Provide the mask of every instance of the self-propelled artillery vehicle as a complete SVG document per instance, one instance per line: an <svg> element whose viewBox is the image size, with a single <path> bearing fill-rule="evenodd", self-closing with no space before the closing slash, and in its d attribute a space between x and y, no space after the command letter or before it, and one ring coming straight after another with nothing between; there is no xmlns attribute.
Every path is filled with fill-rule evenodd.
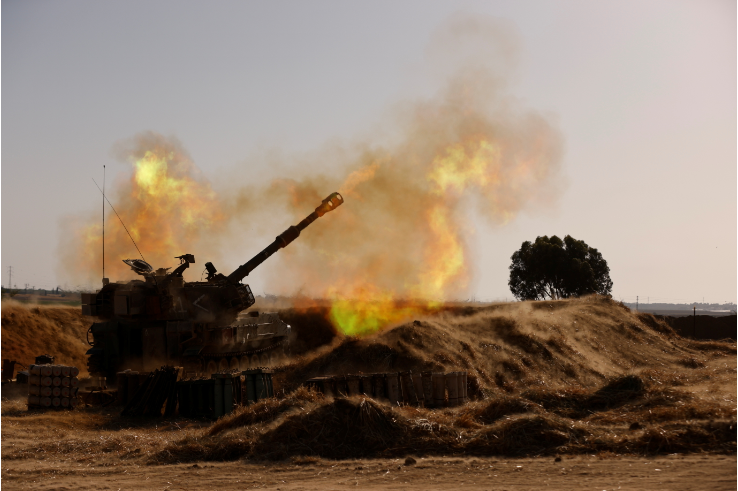
<svg viewBox="0 0 738 491"><path fill-rule="evenodd" d="M102 289L95 293L82 294L82 314L98 318L88 331L88 368L90 373L111 377L120 369L149 370L168 364L183 366L186 372L210 373L231 368L244 369L251 367L272 365L279 356L285 352L291 338L291 328L274 313L243 312L256 302L248 285L241 282L247 275L277 251L296 239L305 228L318 218L342 204L344 200L339 193L333 193L296 226L290 226L267 247L227 276L218 272L211 262L206 263L207 281L185 282L182 273L196 260L192 254L179 255L180 265L170 272L168 268L154 269L142 259L124 260L143 280L111 283L104 279Z"/></svg>

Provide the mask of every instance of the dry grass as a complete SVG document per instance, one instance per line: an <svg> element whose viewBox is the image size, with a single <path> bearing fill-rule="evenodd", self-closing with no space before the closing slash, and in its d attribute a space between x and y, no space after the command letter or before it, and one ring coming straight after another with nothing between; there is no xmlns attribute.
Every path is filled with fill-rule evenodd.
<svg viewBox="0 0 738 491"><path fill-rule="evenodd" d="M683 366L690 368L704 368L706 365L704 361L700 360L695 357L686 357L679 360L678 363Z"/></svg>
<svg viewBox="0 0 738 491"><path fill-rule="evenodd" d="M695 369L707 357L735 354L735 343L692 341L679 337L665 322L649 314L637 314L607 298L595 296L586 298L547 302L523 302L480 307L470 306L451 307L364 338L336 337L330 347L295 358L281 370L280 380L288 393L310 377L336 373L373 373L385 371L441 371L464 370L469 372L471 398L478 399L502 392L511 393L523 387L546 386L592 386L639 369L671 369L677 362Z"/></svg>
<svg viewBox="0 0 738 491"><path fill-rule="evenodd" d="M17 401L3 399L2 415L5 428L24 427L33 443L21 448L3 447L3 458L40 458L52 454L109 463L124 457L144 464L247 459L290 459L298 465L309 465L321 459L371 458L434 455L494 455L527 456L584 453L602 455L690 452L736 452L735 343L686 341L663 327L660 320L635 314L608 299L596 297L567 301L502 304L489 307L457 306L363 339L336 337L329 346L294 359L278 373L280 397L242 408L214 423L183 419L142 421L122 418L108 409L81 408L75 411L46 413L28 411ZM459 408L431 409L411 407L391 407L367 397L327 398L299 386L307 378L326 374L412 370L459 370L469 371L469 393L474 401Z"/></svg>
<svg viewBox="0 0 738 491"><path fill-rule="evenodd" d="M91 323L81 315L80 307L32 305L9 300L2 300L2 352L3 358L15 360L27 366L33 363L36 356L49 353L55 357L55 363L76 366L83 375L87 372L85 352L89 349L84 337Z"/></svg>
<svg viewBox="0 0 738 491"><path fill-rule="evenodd" d="M309 404L323 399L323 394L304 387L300 387L295 391L291 393L284 398L280 399L273 398L261 400L254 404L237 408L234 412L219 419L210 429L208 433L211 436L239 427L253 425L258 423L271 422L281 415L295 408L301 408Z"/></svg>
<svg viewBox="0 0 738 491"><path fill-rule="evenodd" d="M723 355L727 354L734 355L736 354L736 342L732 340L728 339L720 341L712 341L698 340L684 339L684 344L687 348L703 352L712 352L713 355Z"/></svg>
<svg viewBox="0 0 738 491"><path fill-rule="evenodd" d="M154 456L155 462L179 462L244 458L278 460L308 456L332 459L400 457L406 455L491 455L524 456L610 452L639 454L668 451L694 451L735 452L735 400L700 400L690 393L648 382L635 374L610 379L599 387L588 389L584 387L528 390L519 395L503 395L457 408L437 410L409 407L390 407L365 397L324 399L303 388L280 401L269 401L221 420L198 439L190 437L170 445Z"/></svg>
<svg viewBox="0 0 738 491"><path fill-rule="evenodd" d="M542 406L530 400L516 396L503 395L486 401L473 403L467 405L462 409L456 424L462 427L474 427L471 421L480 425L486 425L494 423L506 416L523 413L540 413L544 411Z"/></svg>
<svg viewBox="0 0 738 491"><path fill-rule="evenodd" d="M12 426L22 423L26 429L24 437L33 440L33 444L18 448L4 448L3 459L43 459L53 455L107 466L123 458L145 463L166 463L235 460L242 458L278 460L291 459L297 464L308 465L320 459L403 457L407 455L494 455L517 456L555 455L590 453L638 454L703 451L735 452L735 403L707 405L678 391L662 391L645 388L643 396L617 408L595 413L584 419L568 418L520 396L473 403L465 407L436 410L408 407L391 408L368 398L347 398L325 399L303 389L282 400L266 401L202 428L187 420L143 424L137 421L122 422L114 415L92 408L70 412L28 413L18 417L18 408L3 401L3 422ZM585 401L599 398L607 384L596 390L575 392ZM633 422L638 422L636 431L628 428Z"/></svg>

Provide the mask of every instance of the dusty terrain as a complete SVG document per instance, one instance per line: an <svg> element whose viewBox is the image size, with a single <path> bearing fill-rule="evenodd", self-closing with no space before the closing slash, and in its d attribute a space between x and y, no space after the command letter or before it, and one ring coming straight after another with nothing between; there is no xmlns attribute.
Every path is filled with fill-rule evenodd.
<svg viewBox="0 0 738 491"><path fill-rule="evenodd" d="M3 465L2 485L7 489L59 490L63 489L94 490L143 489L185 490L196 489L263 489L292 490L368 489L427 490L432 489L549 490L685 490L704 491L734 490L736 486L736 456L684 455L646 458L618 457L604 459L588 456L576 457L556 462L552 459L442 458L418 458L416 465L404 466L404 459L323 461L306 464L279 462L265 464L242 462L153 466L122 464L112 467L100 467L93 464L59 465L40 464L9 468Z"/></svg>
<svg viewBox="0 0 738 491"><path fill-rule="evenodd" d="M2 484L9 489L201 489L205 488L340 489L347 487L386 489L597 489L736 489L736 346L732 342L694 341L678 337L669 326L648 315L637 315L609 300L596 298L571 301L503 304L486 307L453 306L359 340L327 332L319 310L286 312L296 330L304 318L303 335L319 332L325 345L303 353L281 368L277 378L279 397L244 408L215 422L180 418L151 420L121 418L119 408L85 408L64 412L27 411L22 392L5 385L2 392ZM331 399L297 386L302 380L320 374L408 370L469 370L471 402L462 407L441 409L389 406L365 397Z"/></svg>
<svg viewBox="0 0 738 491"><path fill-rule="evenodd" d="M15 360L26 366L34 362L36 356L47 353L55 356L55 363L76 366L84 376L87 372L85 352L90 348L86 341L86 333L91 323L83 316L79 307L26 304L13 300L2 300L2 336L1 347L3 359Z"/></svg>

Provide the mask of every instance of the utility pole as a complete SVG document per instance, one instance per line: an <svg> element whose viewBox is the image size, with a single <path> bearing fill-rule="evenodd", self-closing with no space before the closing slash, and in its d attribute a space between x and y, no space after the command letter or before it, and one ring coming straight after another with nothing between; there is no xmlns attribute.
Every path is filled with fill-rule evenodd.
<svg viewBox="0 0 738 491"><path fill-rule="evenodd" d="M12 266L9 266L9 279L8 288L11 289L12 287Z"/></svg>
<svg viewBox="0 0 738 491"><path fill-rule="evenodd" d="M696 306L693 306L693 338L697 339L696 338Z"/></svg>
<svg viewBox="0 0 738 491"><path fill-rule="evenodd" d="M637 303L636 307L636 311L638 311L639 298L637 295L637 300L636 304Z"/></svg>

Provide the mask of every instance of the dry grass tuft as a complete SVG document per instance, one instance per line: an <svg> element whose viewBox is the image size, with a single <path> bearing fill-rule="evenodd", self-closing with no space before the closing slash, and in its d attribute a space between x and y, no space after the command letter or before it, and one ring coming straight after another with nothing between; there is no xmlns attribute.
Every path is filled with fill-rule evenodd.
<svg viewBox="0 0 738 491"><path fill-rule="evenodd" d="M336 398L311 411L290 415L279 425L265 432L254 446L254 454L266 459L281 460L294 455L314 455L333 459L358 458L370 455L380 455L394 446L407 430L408 423L406 419L387 407L367 398Z"/></svg>
<svg viewBox="0 0 738 491"><path fill-rule="evenodd" d="M309 456L296 456L291 459L291 463L295 465L301 466L310 465L315 465L321 463L321 459L319 457Z"/></svg>
<svg viewBox="0 0 738 491"><path fill-rule="evenodd" d="M518 417L506 419L490 427L485 428L472 438L465 447L466 452L476 455L511 455L515 456L530 455L553 454L557 453L560 447L570 442L582 440L588 435L587 431L574 426L562 419L549 415L522 415Z"/></svg>
<svg viewBox="0 0 738 491"><path fill-rule="evenodd" d="M491 424L506 416L514 414L533 412L542 412L543 408L538 404L529 400L520 397L504 395L484 402L467 405L462 411L459 417L460 420L468 418L480 424L484 425Z"/></svg>
<svg viewBox="0 0 738 491"><path fill-rule="evenodd" d="M234 412L219 419L209 430L208 435L212 436L239 427L253 425L257 423L270 422L274 420L282 414L287 412L296 407L302 407L306 405L323 399L323 395L311 389L301 387L282 399L278 399L272 398L263 400L251 405L245 406L238 408Z"/></svg>
<svg viewBox="0 0 738 491"><path fill-rule="evenodd" d="M679 364L688 368L703 368L707 365L703 361L698 359L694 357L686 357L688 358L683 358L677 361Z"/></svg>
<svg viewBox="0 0 738 491"><path fill-rule="evenodd" d="M646 369L648 370L642 370L639 374L644 380L650 383L658 385L675 386L680 386L689 382L689 379L685 373L675 370Z"/></svg>
<svg viewBox="0 0 738 491"><path fill-rule="evenodd" d="M685 346L690 349L705 352L711 352L714 354L729 354L736 355L736 342L730 339L719 341L713 341L699 340L685 339Z"/></svg>
<svg viewBox="0 0 738 491"><path fill-rule="evenodd" d="M667 323L661 318L658 318L652 314L648 313L637 313L637 317L641 322L655 331L659 332L668 336L669 337L673 337L677 336L676 331Z"/></svg>
<svg viewBox="0 0 738 491"><path fill-rule="evenodd" d="M645 384L640 377L633 375L615 378L594 392L581 388L569 388L557 390L543 389L530 390L523 393L524 397L541 405L547 410L559 415L571 418L583 418L595 412L607 410L622 406L629 401L642 397L645 393Z"/></svg>
<svg viewBox="0 0 738 491"><path fill-rule="evenodd" d="M622 442L620 446L633 453L651 454L662 453L677 453L701 451L712 451L735 452L736 432L736 422L712 422L694 425L676 425L656 426L647 428L635 442Z"/></svg>

